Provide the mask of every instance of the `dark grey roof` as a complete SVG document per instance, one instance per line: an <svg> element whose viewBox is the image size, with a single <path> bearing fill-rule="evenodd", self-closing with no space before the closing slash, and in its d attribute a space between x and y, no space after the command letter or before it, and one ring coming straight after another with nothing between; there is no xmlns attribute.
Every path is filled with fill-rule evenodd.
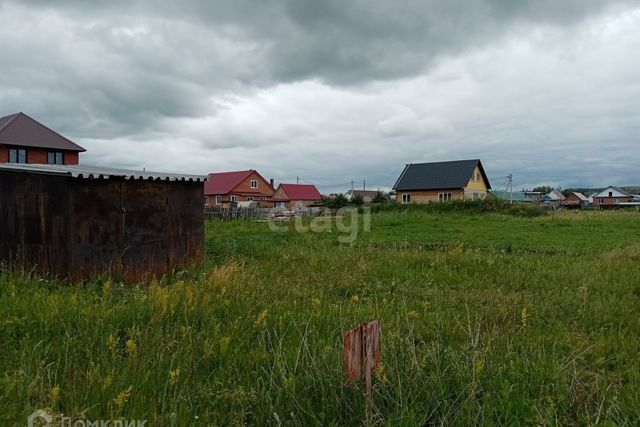
<svg viewBox="0 0 640 427"><path fill-rule="evenodd" d="M479 159L464 160L428 163L407 164L405 168L393 187L397 191L420 190L451 189L460 189L467 186L473 175L476 165L480 168L481 173L489 190L491 187L483 167Z"/></svg>
<svg viewBox="0 0 640 427"><path fill-rule="evenodd" d="M0 164L0 170L15 171L25 173L31 173L53 175L61 175L75 178L86 179L99 179L122 178L129 180L177 181L205 182L207 177L203 175L191 175L145 171L137 171L121 169L82 165L65 165L31 164L13 164Z"/></svg>
<svg viewBox="0 0 640 427"><path fill-rule="evenodd" d="M0 145L7 145L33 147L68 151L83 152L87 150L78 145L25 114L21 112L0 118Z"/></svg>

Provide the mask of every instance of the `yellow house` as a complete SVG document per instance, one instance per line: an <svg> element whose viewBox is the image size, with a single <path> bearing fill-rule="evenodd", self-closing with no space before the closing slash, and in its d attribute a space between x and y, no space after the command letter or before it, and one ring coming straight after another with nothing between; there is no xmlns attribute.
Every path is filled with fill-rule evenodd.
<svg viewBox="0 0 640 427"><path fill-rule="evenodd" d="M484 199L491 187L481 162L478 158L471 160L465 160L429 163L407 164L393 187L396 192L396 201L403 204L414 203L443 202L455 200L477 200Z"/></svg>

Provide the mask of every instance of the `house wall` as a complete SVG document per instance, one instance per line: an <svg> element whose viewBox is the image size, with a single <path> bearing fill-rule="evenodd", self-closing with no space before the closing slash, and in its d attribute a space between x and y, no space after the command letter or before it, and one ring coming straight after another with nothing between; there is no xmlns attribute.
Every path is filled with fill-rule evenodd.
<svg viewBox="0 0 640 427"><path fill-rule="evenodd" d="M464 200L464 190L460 189L454 189L452 190L440 190L418 191L398 191L396 195L396 201L402 205L403 194L411 194L411 203L420 203L439 202L439 193L452 193L452 200Z"/></svg>
<svg viewBox="0 0 640 427"><path fill-rule="evenodd" d="M473 200L477 198L479 199L483 199L486 197L488 190L488 186L478 166L476 166L472 177L467 185L465 189L465 199Z"/></svg>
<svg viewBox="0 0 640 427"><path fill-rule="evenodd" d="M593 203L594 207L604 209L617 207L619 203L628 203L633 202L633 197L593 197ZM602 204L600 200L600 199L602 199Z"/></svg>
<svg viewBox="0 0 640 427"><path fill-rule="evenodd" d="M202 207L202 184L195 182L132 181L116 179L92 180L18 172L0 171L0 247L0 260L18 263L28 269L34 268L44 273L73 280L85 280L96 274L107 274L130 281L137 281L152 277L159 277L183 265L199 262L204 256L204 215Z"/></svg>
<svg viewBox="0 0 640 427"><path fill-rule="evenodd" d="M38 148L24 147L27 151L27 164L47 164L48 158L48 153L50 150ZM75 165L79 164L79 152L63 151L64 155L64 165ZM0 146L0 163L9 163L9 148L5 146Z"/></svg>

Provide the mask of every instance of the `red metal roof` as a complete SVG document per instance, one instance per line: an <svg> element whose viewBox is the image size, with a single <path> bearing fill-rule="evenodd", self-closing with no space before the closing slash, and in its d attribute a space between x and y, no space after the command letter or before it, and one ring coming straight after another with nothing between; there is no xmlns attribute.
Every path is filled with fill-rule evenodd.
<svg viewBox="0 0 640 427"><path fill-rule="evenodd" d="M280 186L287 196L287 200L321 200L322 196L314 185L310 184L280 184Z"/></svg>
<svg viewBox="0 0 640 427"><path fill-rule="evenodd" d="M238 185L252 174L255 170L244 170L246 171L223 172L213 173L209 174L205 186L204 195L221 195L229 193Z"/></svg>
<svg viewBox="0 0 640 427"><path fill-rule="evenodd" d="M0 118L0 145L35 147L41 148L80 152L86 151L85 149L25 114L21 112Z"/></svg>

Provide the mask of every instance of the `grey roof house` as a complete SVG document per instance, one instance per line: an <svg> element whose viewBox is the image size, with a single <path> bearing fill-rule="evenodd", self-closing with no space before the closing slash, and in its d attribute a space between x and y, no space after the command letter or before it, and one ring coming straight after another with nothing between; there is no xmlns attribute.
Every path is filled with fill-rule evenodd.
<svg viewBox="0 0 640 427"><path fill-rule="evenodd" d="M453 200L476 200L485 198L491 186L483 165L479 159L448 161L443 162L407 164L393 187L396 192L396 201L400 203L412 203L445 202Z"/></svg>

